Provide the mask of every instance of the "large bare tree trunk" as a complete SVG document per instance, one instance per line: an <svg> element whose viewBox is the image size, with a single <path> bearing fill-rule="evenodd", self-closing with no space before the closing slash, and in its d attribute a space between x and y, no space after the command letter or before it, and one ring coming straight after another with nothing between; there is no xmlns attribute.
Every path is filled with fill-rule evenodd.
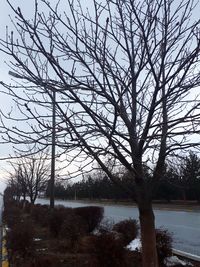
<svg viewBox="0 0 200 267"><path fill-rule="evenodd" d="M142 267L158 267L158 258L156 245L155 224L155 219L152 206L151 191L151 190L148 185L142 177L141 175L140 177L136 177L136 182L138 182L136 185L136 189L137 203L139 211L139 216L141 232L142 252ZM139 174L143 174L142 164L138 164L138 169L137 170Z"/></svg>
<svg viewBox="0 0 200 267"><path fill-rule="evenodd" d="M139 204L139 215L141 231L142 251L142 259L143 267L158 267L158 261L156 245L155 226L154 214L153 212L151 203L141 203L143 204Z"/></svg>

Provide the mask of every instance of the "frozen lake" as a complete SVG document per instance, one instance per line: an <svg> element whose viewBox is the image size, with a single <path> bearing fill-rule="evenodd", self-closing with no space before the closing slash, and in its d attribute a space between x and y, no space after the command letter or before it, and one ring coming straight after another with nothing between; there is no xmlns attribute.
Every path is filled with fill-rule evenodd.
<svg viewBox="0 0 200 267"><path fill-rule="evenodd" d="M161 228L168 229L173 235L174 242L173 247L180 250L200 256L200 211L180 211L158 210L154 209L155 216L156 220L156 227ZM62 205L70 207L78 207L91 205L96 206L104 206L104 215L112 220L117 221L123 220L127 218L131 218L138 219L138 213L137 208L131 206L115 205L92 203L69 201L56 200L55 203L57 205ZM44 204L49 204L49 199L38 199L37 203L38 202Z"/></svg>

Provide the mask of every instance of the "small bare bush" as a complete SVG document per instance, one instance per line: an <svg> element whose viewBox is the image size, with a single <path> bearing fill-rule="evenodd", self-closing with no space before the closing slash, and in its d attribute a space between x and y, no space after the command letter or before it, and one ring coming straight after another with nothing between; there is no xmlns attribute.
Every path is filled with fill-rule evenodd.
<svg viewBox="0 0 200 267"><path fill-rule="evenodd" d="M98 231L103 234L104 233L111 232L113 228L114 222L115 221L111 220L111 218L103 218L103 219L100 223L98 227Z"/></svg>
<svg viewBox="0 0 200 267"><path fill-rule="evenodd" d="M83 207L75 208L74 211L77 215L83 218L87 225L87 232L90 233L96 229L94 228L97 228L103 218L104 213L104 209L103 207L93 206L86 206L88 207Z"/></svg>
<svg viewBox="0 0 200 267"><path fill-rule="evenodd" d="M31 212L32 205L29 201L25 200L26 201L22 201L22 207L25 213L30 214Z"/></svg>
<svg viewBox="0 0 200 267"><path fill-rule="evenodd" d="M3 214L3 220L7 225L10 228L14 227L14 226L20 222L21 218L21 213L22 213L20 208L17 206L13 205L13 206L6 207L6 209L4 209Z"/></svg>
<svg viewBox="0 0 200 267"><path fill-rule="evenodd" d="M59 209L54 209L50 214L49 221L49 225L50 233L55 237L57 237L58 236L63 224L63 223L67 217L72 215L70 214L73 214L73 210L70 208L57 208Z"/></svg>
<svg viewBox="0 0 200 267"><path fill-rule="evenodd" d="M31 216L35 222L41 225L42 226L48 226L49 220L49 218L50 214L49 216L50 211L48 206L44 205L36 204L38 205L33 205L31 208Z"/></svg>
<svg viewBox="0 0 200 267"><path fill-rule="evenodd" d="M137 237L139 228L138 223L136 220L130 219L126 219L128 220L124 220L118 223L113 226L113 231L117 232L117 233L121 234L122 241L125 247L127 245L133 240Z"/></svg>
<svg viewBox="0 0 200 267"><path fill-rule="evenodd" d="M51 255L37 255L36 259L35 257L34 257L26 259L19 259L17 262L16 267L55 267L60 266L60 262L57 256Z"/></svg>
<svg viewBox="0 0 200 267"><path fill-rule="evenodd" d="M119 267L123 266L124 267L126 266L125 255L125 250L123 245L120 241L116 239L114 233L107 233L97 236L94 240L93 239L95 252L97 256L97 258L101 267L105 267L112 266Z"/></svg>
<svg viewBox="0 0 200 267"><path fill-rule="evenodd" d="M78 245L78 252L83 253L93 254L95 253L95 249L94 245L96 241L97 237L96 235L88 235L81 237Z"/></svg>
<svg viewBox="0 0 200 267"><path fill-rule="evenodd" d="M87 230L87 226L84 220L79 216L73 213L72 213L67 216L62 224L60 232L60 237L63 238L68 239L70 242L72 248L73 248L79 239L81 237L86 234Z"/></svg>
<svg viewBox="0 0 200 267"><path fill-rule="evenodd" d="M33 264L32 267L53 267L60 266L60 262L58 258L59 257L57 257L53 255L41 255L35 259L32 264Z"/></svg>
<svg viewBox="0 0 200 267"><path fill-rule="evenodd" d="M23 221L17 223L19 224L15 224L10 230L7 234L7 244L9 249L11 249L12 253L13 254L17 253L23 257L25 257L33 253L34 249L34 243L33 239L34 235L34 227L32 222L33 221L27 220Z"/></svg>
<svg viewBox="0 0 200 267"><path fill-rule="evenodd" d="M160 264L163 264L165 258L171 256L172 254L172 237L170 233L166 230L160 229L156 229L156 243L158 256Z"/></svg>
<svg viewBox="0 0 200 267"><path fill-rule="evenodd" d="M126 258L126 263L128 267L141 267L142 265L142 257L141 252L137 251L127 251Z"/></svg>

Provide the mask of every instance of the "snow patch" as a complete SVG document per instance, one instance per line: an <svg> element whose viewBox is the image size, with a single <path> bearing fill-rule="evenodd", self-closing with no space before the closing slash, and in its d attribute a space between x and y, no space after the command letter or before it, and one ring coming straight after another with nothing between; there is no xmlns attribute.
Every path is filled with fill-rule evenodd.
<svg viewBox="0 0 200 267"><path fill-rule="evenodd" d="M166 257L164 264L165 262L166 266L171 267L177 265L188 266L186 267L190 266L193 266L193 264L187 261L182 260L180 259L176 256ZM135 238L137 239L132 240L126 248L130 250L130 251L134 251L142 249L141 248L141 240L139 238Z"/></svg>
<svg viewBox="0 0 200 267"><path fill-rule="evenodd" d="M194 265L190 263L179 259L177 256L170 256L172 257L168 257L166 258L164 263L169 267L176 265L179 265L177 264L184 266L192 266Z"/></svg>
<svg viewBox="0 0 200 267"><path fill-rule="evenodd" d="M37 251L46 251L48 249L46 248L41 248L37 249Z"/></svg>
<svg viewBox="0 0 200 267"><path fill-rule="evenodd" d="M34 241L41 241L43 239L38 238L34 238Z"/></svg>
<svg viewBox="0 0 200 267"><path fill-rule="evenodd" d="M129 249L131 251L140 250L141 246L141 242L139 238L137 238L133 240L128 244L130 245L127 245L127 249Z"/></svg>

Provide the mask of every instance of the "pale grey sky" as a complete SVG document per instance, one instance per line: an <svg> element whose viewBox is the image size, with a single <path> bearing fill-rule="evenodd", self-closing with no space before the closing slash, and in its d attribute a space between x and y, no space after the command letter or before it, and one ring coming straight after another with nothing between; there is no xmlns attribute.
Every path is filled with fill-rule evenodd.
<svg viewBox="0 0 200 267"><path fill-rule="evenodd" d="M1 0L0 13L0 37L1 39L5 39L6 35L6 27L7 25L11 31L13 28L10 17L10 15L13 19L13 12L8 4L6 0ZM24 13L30 17L33 15L34 5L35 0L11 0L10 2L16 6L19 6ZM9 60L7 56L0 52L0 80L6 81L6 82L10 81L11 77L9 77L8 73L9 69L5 63L5 61ZM8 176L8 175L6 171L9 167L9 164L5 161L1 161L0 159L0 193L5 187L5 183L6 179L4 178ZM13 104L12 101L8 96L1 94L0 95L0 109L8 112ZM3 158L7 156L13 152L12 145L5 144L7 145L4 145L0 144L0 158ZM3 88L0 84L0 90L3 90Z"/></svg>

